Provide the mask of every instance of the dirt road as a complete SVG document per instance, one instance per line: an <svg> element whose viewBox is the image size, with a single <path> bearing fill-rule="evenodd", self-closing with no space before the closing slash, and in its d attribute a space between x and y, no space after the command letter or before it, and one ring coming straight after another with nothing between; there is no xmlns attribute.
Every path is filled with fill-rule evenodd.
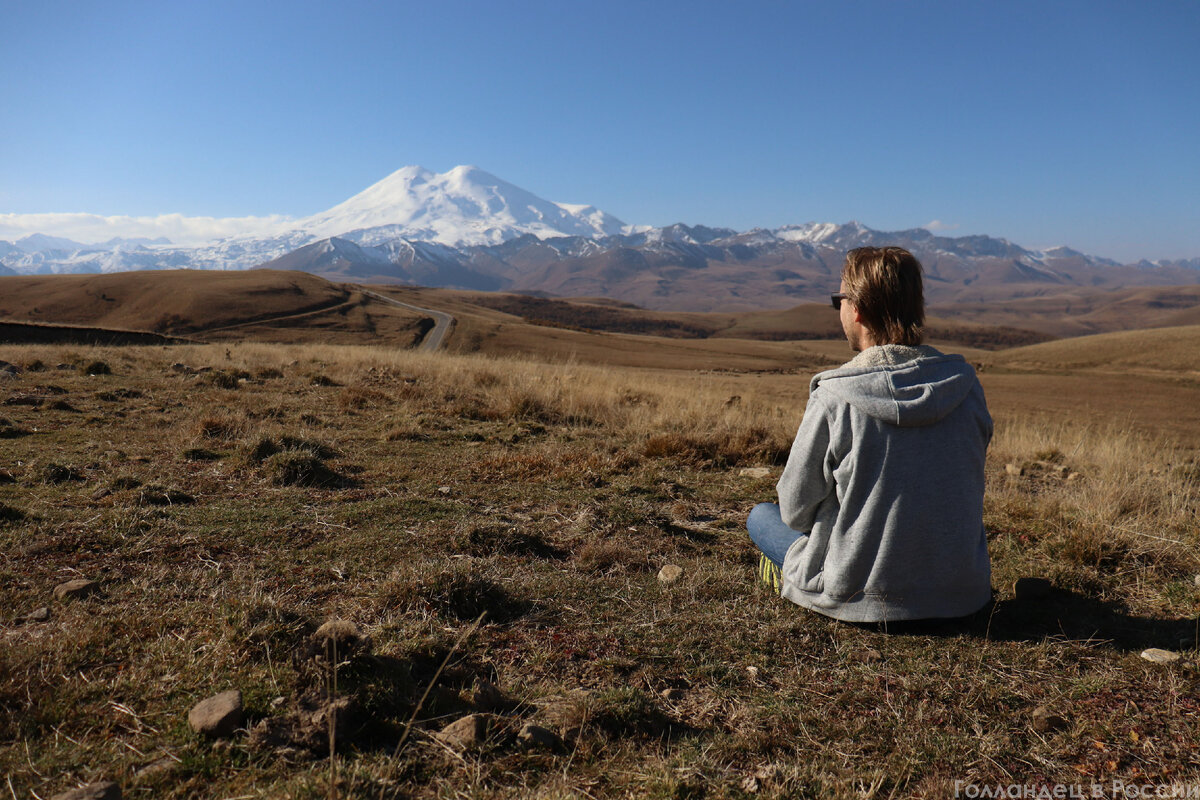
<svg viewBox="0 0 1200 800"><path fill-rule="evenodd" d="M429 351L441 349L446 335L455 321L454 317L444 312L420 307L405 303L374 292L364 290L363 294L373 299L427 315L435 319L435 327L426 334L418 349Z"/></svg>

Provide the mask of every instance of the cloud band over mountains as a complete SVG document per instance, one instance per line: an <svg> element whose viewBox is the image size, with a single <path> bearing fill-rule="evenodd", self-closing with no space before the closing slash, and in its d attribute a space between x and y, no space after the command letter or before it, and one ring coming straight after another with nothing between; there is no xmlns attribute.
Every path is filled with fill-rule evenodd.
<svg viewBox="0 0 1200 800"><path fill-rule="evenodd" d="M108 241L112 239L165 238L178 245L196 245L222 239L245 236L270 237L279 235L295 228L297 220L284 215L252 216L232 218L192 217L176 214L153 216L104 216L86 213L44 213L22 214L0 214L0 240L13 240L39 233L89 244Z"/></svg>

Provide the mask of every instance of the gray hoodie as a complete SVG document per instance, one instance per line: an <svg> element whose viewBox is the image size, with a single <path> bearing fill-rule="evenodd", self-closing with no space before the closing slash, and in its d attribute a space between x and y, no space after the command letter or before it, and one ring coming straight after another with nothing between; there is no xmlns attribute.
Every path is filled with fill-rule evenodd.
<svg viewBox="0 0 1200 800"><path fill-rule="evenodd" d="M992 435L992 422L976 372L960 355L944 355L933 348L885 345L866 349L845 366L818 374L811 381L809 401L777 490L783 522L795 530L809 533L792 544L783 563L781 595L800 605L844 621L871 622L967 616L983 607L991 599L990 566L982 517L985 454Z"/></svg>

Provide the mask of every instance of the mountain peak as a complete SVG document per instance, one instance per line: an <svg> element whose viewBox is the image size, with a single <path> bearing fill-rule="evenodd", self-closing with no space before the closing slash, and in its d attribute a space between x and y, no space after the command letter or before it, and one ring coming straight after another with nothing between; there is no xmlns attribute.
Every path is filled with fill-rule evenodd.
<svg viewBox="0 0 1200 800"><path fill-rule="evenodd" d="M496 244L527 233L544 238L567 235L604 236L622 232L625 223L594 208L552 203L472 165L459 165L440 175L418 166L404 167L333 208L300 221L299 226L316 238L358 232L357 241L369 243L374 239L369 230L377 228L390 239L398 235L449 245Z"/></svg>

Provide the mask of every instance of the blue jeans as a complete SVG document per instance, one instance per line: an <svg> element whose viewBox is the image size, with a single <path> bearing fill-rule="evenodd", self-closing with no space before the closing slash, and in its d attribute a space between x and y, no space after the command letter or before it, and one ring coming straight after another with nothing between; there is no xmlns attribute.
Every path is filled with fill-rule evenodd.
<svg viewBox="0 0 1200 800"><path fill-rule="evenodd" d="M760 503L752 509L747 521L747 527L750 537L754 543L769 560L781 568L787 551L796 540L807 535L790 528L782 521L779 506L773 503Z"/></svg>

